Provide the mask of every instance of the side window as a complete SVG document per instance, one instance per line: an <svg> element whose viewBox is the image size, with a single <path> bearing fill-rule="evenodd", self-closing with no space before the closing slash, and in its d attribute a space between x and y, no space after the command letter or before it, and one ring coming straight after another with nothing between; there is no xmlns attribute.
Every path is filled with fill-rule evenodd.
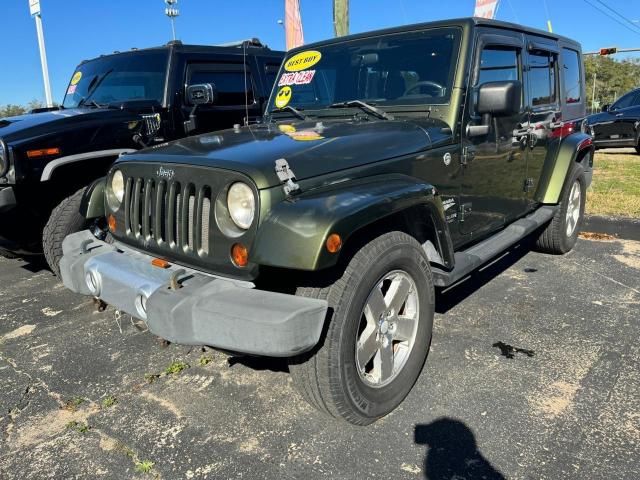
<svg viewBox="0 0 640 480"><path fill-rule="evenodd" d="M519 52L516 48L491 46L483 49L480 60L479 72L477 84L479 86L487 82L520 80L520 71L518 57Z"/></svg>
<svg viewBox="0 0 640 480"><path fill-rule="evenodd" d="M529 55L529 80L531 95L532 106L536 106L547 105L555 103L557 99L556 90L557 83L556 64L556 55L552 53L543 51L532 51Z"/></svg>
<svg viewBox="0 0 640 480"><path fill-rule="evenodd" d="M638 100L640 99L640 94L637 92L632 92L625 95L612 105L612 109L621 109L630 107L638 104Z"/></svg>
<svg viewBox="0 0 640 480"><path fill-rule="evenodd" d="M235 66L226 67L222 65L217 65L213 66L198 66L191 69L187 83L190 85L196 84L209 83L213 84L217 92L216 106L233 106L244 105L245 101L249 104L254 103L254 93L253 80L250 71L247 70L246 77L241 67ZM245 93L245 85L246 87L246 96Z"/></svg>
<svg viewBox="0 0 640 480"><path fill-rule="evenodd" d="M582 79L580 68L580 63L579 54L577 51L565 48L562 52L564 75L564 97L567 104L581 103Z"/></svg>

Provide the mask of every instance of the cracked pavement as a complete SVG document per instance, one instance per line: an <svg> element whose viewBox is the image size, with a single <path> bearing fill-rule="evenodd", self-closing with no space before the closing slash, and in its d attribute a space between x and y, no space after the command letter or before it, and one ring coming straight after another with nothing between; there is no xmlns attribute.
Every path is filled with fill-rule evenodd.
<svg viewBox="0 0 640 480"><path fill-rule="evenodd" d="M368 428L354 427L328 420L301 400L293 388L283 361L230 356L207 349L162 344L139 324L123 317L117 324L112 308L98 313L90 299L69 293L42 265L0 258L0 479L81 478L266 478L292 478L567 479L639 479L640 471L640 242L580 240L574 251L563 257L545 256L519 248L458 287L439 294L431 352L416 387L397 411ZM164 371L177 361L190 366L174 374Z"/></svg>

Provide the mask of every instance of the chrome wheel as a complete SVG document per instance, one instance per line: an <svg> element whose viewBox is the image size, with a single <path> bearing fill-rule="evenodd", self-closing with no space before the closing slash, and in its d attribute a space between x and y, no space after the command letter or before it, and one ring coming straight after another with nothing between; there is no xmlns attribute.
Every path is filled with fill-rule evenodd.
<svg viewBox="0 0 640 480"><path fill-rule="evenodd" d="M409 274L399 269L388 273L378 281L368 297L361 315L356 344L356 366L361 379L370 387L382 387L392 382L401 371L410 355L415 342L419 319L419 300L415 282Z"/></svg>
<svg viewBox="0 0 640 480"><path fill-rule="evenodd" d="M566 233L567 237L571 237L575 231L580 216L581 206L581 184L577 179L573 185L568 198L568 204L566 214Z"/></svg>

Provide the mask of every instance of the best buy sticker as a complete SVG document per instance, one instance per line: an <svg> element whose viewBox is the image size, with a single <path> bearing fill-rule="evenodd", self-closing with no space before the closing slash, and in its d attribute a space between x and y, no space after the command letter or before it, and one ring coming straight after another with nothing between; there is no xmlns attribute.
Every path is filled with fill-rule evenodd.
<svg viewBox="0 0 640 480"><path fill-rule="evenodd" d="M275 102L276 107L280 109L284 108L290 101L292 96L292 90L290 86L285 86L279 90L276 97Z"/></svg>
<svg viewBox="0 0 640 480"><path fill-rule="evenodd" d="M82 77L82 72L76 72L73 76L71 80L70 85L77 85L80 81Z"/></svg>
<svg viewBox="0 0 640 480"><path fill-rule="evenodd" d="M288 59L285 64L285 70L289 72L296 72L300 71L305 70L314 66L320 61L322 56L321 52L311 50L313 51L307 51L301 52Z"/></svg>

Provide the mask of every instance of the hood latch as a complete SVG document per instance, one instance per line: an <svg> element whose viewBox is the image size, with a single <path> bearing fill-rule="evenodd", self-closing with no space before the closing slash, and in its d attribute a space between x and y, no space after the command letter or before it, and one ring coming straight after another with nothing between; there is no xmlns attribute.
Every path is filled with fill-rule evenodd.
<svg viewBox="0 0 640 480"><path fill-rule="evenodd" d="M300 186L295 182L296 178L294 173L291 169L286 159L282 158L275 161L275 171L279 179L283 184L283 189L285 194L288 195L294 194L300 190Z"/></svg>

